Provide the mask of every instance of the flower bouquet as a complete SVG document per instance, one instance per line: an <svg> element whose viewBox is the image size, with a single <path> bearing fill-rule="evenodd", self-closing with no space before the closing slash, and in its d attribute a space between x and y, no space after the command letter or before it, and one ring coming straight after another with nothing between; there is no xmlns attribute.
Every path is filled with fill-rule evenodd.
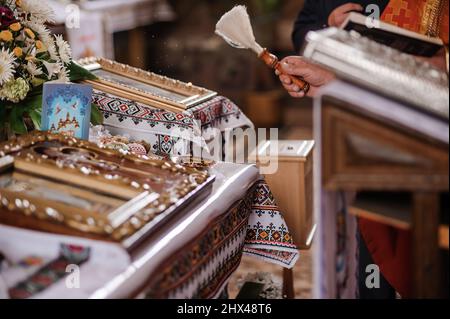
<svg viewBox="0 0 450 319"><path fill-rule="evenodd" d="M42 92L44 83L50 81L58 81L62 82L77 81L88 79L95 79L95 76L72 60L70 45L59 35L52 35L46 25L53 22L54 14L46 0L0 0L0 129L8 138L13 135L26 133L30 129L40 129L41 119ZM100 124L102 117L97 107L93 104L91 120L94 124Z"/></svg>

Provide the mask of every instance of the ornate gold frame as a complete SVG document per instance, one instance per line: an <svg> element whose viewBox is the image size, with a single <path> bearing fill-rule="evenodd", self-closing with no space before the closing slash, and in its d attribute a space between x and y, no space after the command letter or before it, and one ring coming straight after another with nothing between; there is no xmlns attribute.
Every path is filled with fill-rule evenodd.
<svg viewBox="0 0 450 319"><path fill-rule="evenodd" d="M177 101L166 96L162 96L155 93L146 91L130 85L126 85L107 79L99 77L97 80L88 80L84 82L92 85L95 89L154 107L164 109L175 112L181 112L210 99L217 95L217 93L207 89L195 86L191 83L187 83L176 80L137 68L106 59L102 58L91 57L79 60L78 63L89 71L93 72L101 70L149 85L166 91L185 96L183 100Z"/></svg>
<svg viewBox="0 0 450 319"><path fill-rule="evenodd" d="M126 196L119 197L126 203L104 218L96 214L72 208L68 209L63 205L47 199L33 197L0 189L0 207L29 216L65 225L78 231L107 237L115 241L123 241L140 231L155 219L161 220L162 214L169 214L180 207L180 202L189 197L193 197L195 193L207 185L211 185L214 180L207 172L165 161L151 160L144 156L137 156L99 147L95 144L68 136L44 132L35 132L0 144L0 174L9 169L16 169L21 173L30 174L40 179L48 179L74 187L81 186L90 189L99 191L104 196L113 196L118 200L117 191L121 189ZM78 168L60 165L42 155L30 152L31 147L46 142L58 142L64 145L90 151L100 152L133 162L141 166L148 165L177 174L187 175L185 179L169 192L155 193L145 185L140 185L134 181L125 178L113 180L94 171L88 172ZM116 190L107 190L101 185L108 185ZM137 239L131 241L130 247L135 243Z"/></svg>

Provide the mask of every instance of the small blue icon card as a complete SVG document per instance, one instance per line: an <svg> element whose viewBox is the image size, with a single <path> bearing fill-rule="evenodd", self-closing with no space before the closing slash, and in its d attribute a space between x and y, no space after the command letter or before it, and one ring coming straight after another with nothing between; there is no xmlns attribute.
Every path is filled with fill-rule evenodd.
<svg viewBox="0 0 450 319"><path fill-rule="evenodd" d="M57 132L61 132L80 139L89 140L89 134L91 111L92 95L93 91L92 86L79 84L71 84L53 83L49 82L44 84L42 106L42 122L41 127L43 131Z"/></svg>

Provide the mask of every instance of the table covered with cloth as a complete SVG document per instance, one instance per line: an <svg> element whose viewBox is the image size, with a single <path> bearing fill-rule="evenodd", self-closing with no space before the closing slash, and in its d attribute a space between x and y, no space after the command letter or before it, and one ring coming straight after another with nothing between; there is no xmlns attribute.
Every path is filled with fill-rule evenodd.
<svg viewBox="0 0 450 319"><path fill-rule="evenodd" d="M93 101L103 113L105 118L104 125L112 134L129 136L135 140L143 140L150 145L150 151L154 154L168 158L172 156L189 155L192 150L193 143L204 150L203 154L218 153L217 144L210 141L220 133L222 141L229 139L233 134L233 129L254 129L254 125L234 103L225 97L219 96L196 106L182 113L175 113L155 108L99 91L94 91ZM247 228L246 244L244 248L245 253L288 268L292 268L299 257L297 249L291 238L283 233L289 233L287 226L269 187L261 177L261 181L253 199L254 204ZM222 146L220 159L225 160L228 152L235 152L235 150ZM282 233L275 230L282 229Z"/></svg>
<svg viewBox="0 0 450 319"><path fill-rule="evenodd" d="M212 298L220 296L230 277L239 264L245 247L252 253L263 256L267 253L273 261L277 255L277 262L285 266L293 265L298 256L290 234L279 213L265 183L260 178L259 171L254 165L240 165L228 163L217 163L209 170L216 178L211 195L196 206L180 215L130 255L120 245L74 237L37 232L0 225L0 252L5 258L0 267L0 297L17 298L123 298L136 297L159 298Z"/></svg>
<svg viewBox="0 0 450 319"><path fill-rule="evenodd" d="M150 144L152 153L166 157L182 155L186 155L191 152L193 148L192 144L204 150L208 155L212 152L218 152L222 161L226 156L226 150L216 150L216 145L212 141L219 133L223 142L232 134L234 129L253 129L254 125L236 105L227 98L219 96L207 101L181 113L176 113L154 108L132 101L95 90L93 94L93 103L97 105L104 115L104 127L114 135L124 135L129 136L136 140L143 140Z"/></svg>
<svg viewBox="0 0 450 319"><path fill-rule="evenodd" d="M243 253L289 268L293 267L299 256L291 235L268 186L255 166L218 162L211 169L211 174L216 176L212 194L195 208L188 211L142 246L132 256L119 246L96 241L24 230L0 225L0 255L5 256L0 268L0 297L19 298L122 298L138 296L152 298L212 298L220 296L231 275L239 265ZM166 158L176 155L187 155L192 143L198 143L207 149L206 136L220 132L224 134L235 128L254 127L238 107L226 98L218 97L181 114L152 109L147 106L95 91L93 100L105 114L105 127L114 134L126 135L135 140L145 140L150 146L150 152Z"/></svg>

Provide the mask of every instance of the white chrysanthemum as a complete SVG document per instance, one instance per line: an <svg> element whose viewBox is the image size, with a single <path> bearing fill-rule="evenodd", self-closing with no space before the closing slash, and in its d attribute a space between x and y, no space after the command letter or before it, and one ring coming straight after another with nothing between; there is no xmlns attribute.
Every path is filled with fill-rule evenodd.
<svg viewBox="0 0 450 319"><path fill-rule="evenodd" d="M57 76L60 72L62 68L62 65L59 63L51 63L46 61L42 61L43 64L47 71L49 81L50 80L54 77L52 76Z"/></svg>
<svg viewBox="0 0 450 319"><path fill-rule="evenodd" d="M12 58L14 61L14 56L13 52L11 52L4 48L3 47L0 51L0 58L3 59L7 59Z"/></svg>
<svg viewBox="0 0 450 319"><path fill-rule="evenodd" d="M20 11L30 14L33 18L38 20L42 22L54 22L55 14L53 10L46 0L21 0Z"/></svg>
<svg viewBox="0 0 450 319"><path fill-rule="evenodd" d="M37 66L34 62L30 61L27 64L26 68L29 74L33 77L35 77L43 74L43 72L41 68Z"/></svg>
<svg viewBox="0 0 450 319"><path fill-rule="evenodd" d="M50 32L45 26L45 25L41 23L37 20L32 18L30 21L24 22L24 25L34 31L42 42L47 50L49 54L51 59L57 61L59 60L58 53L56 48L54 39Z"/></svg>
<svg viewBox="0 0 450 319"><path fill-rule="evenodd" d="M65 83L70 82L69 72L66 67L62 67L58 75L58 81Z"/></svg>
<svg viewBox="0 0 450 319"><path fill-rule="evenodd" d="M14 68L14 63L15 59L13 53L8 51L3 48L0 52L0 85L2 85L10 80L13 76L15 71Z"/></svg>
<svg viewBox="0 0 450 319"><path fill-rule="evenodd" d="M59 57L58 56L56 47L53 41L49 41L47 42L43 40L42 40L44 44L45 48L46 47L51 59L57 61L59 61Z"/></svg>
<svg viewBox="0 0 450 319"><path fill-rule="evenodd" d="M56 44L58 48L59 57L64 64L70 64L71 60L72 52L69 44L65 41L61 35L55 35Z"/></svg>

